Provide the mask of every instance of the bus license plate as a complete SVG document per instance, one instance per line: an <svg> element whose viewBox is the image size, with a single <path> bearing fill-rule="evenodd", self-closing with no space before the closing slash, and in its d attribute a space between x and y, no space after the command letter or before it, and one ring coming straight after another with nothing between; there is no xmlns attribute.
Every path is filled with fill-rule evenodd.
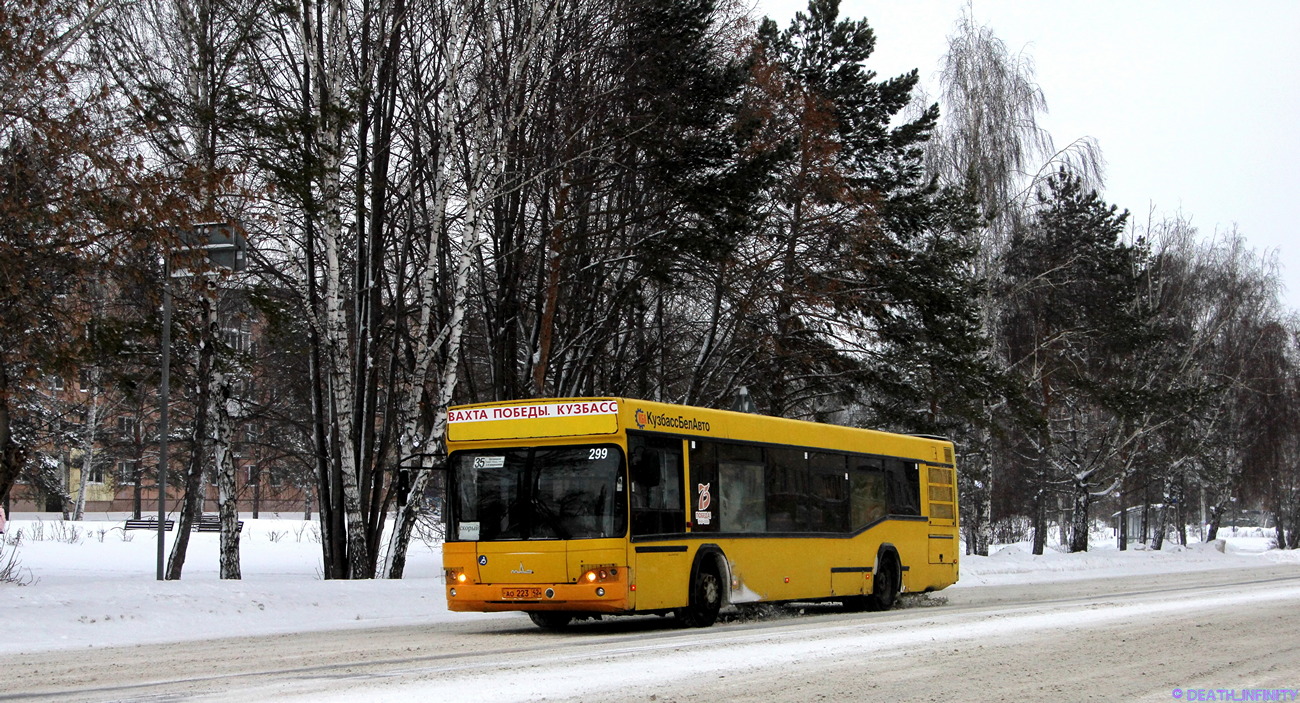
<svg viewBox="0 0 1300 703"><path fill-rule="evenodd" d="M542 588L504 588L502 591L502 598L508 600L536 600L542 597Z"/></svg>

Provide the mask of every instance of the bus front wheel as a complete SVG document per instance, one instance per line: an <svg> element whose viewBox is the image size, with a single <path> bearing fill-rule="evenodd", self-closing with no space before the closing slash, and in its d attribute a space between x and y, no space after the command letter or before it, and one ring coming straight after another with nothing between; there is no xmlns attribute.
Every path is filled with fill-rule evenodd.
<svg viewBox="0 0 1300 703"><path fill-rule="evenodd" d="M716 622L721 606L722 597L721 580L712 568L702 568L696 576L691 586L690 595L690 604L678 612L678 616L683 624L689 627L709 627Z"/></svg>
<svg viewBox="0 0 1300 703"><path fill-rule="evenodd" d="M544 612L529 612L527 616L539 627L549 630L563 630L569 625L573 618L570 614L559 612Z"/></svg>

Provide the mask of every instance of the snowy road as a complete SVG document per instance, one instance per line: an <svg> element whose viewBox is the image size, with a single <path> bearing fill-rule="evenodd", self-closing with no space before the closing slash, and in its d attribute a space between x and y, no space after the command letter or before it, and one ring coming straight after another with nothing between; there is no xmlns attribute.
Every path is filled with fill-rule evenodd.
<svg viewBox="0 0 1300 703"><path fill-rule="evenodd" d="M65 650L7 657L0 701L319 700L446 700L450 701L613 700L700 701L917 700L1179 700L1187 690L1299 689L1300 677L1300 572L1294 565L1030 585L960 588L915 600L912 606L884 614L847 614L828 609L755 621L724 623L706 630L682 630L657 617L579 624L563 635L540 632L525 618L477 619L431 629L402 628L359 630L86 650Z"/></svg>

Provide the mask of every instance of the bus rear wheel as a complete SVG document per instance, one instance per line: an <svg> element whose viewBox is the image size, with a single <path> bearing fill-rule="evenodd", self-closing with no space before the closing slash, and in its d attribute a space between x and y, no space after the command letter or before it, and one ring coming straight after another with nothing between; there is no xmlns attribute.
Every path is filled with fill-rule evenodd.
<svg viewBox="0 0 1300 703"><path fill-rule="evenodd" d="M529 612L527 616L539 627L549 630L563 630L569 625L573 618L572 616L566 613L558 612Z"/></svg>
<svg viewBox="0 0 1300 703"><path fill-rule="evenodd" d="M866 609L872 611L885 611L890 609L895 605L901 586L901 569L897 557L892 553L887 552L881 555L878 568L873 578L873 587L872 592L865 600Z"/></svg>
<svg viewBox="0 0 1300 703"><path fill-rule="evenodd" d="M691 585L690 594L690 605L678 611L678 616L683 625L690 627L708 627L714 624L718 617L722 602L721 580L715 571L710 568L702 568Z"/></svg>

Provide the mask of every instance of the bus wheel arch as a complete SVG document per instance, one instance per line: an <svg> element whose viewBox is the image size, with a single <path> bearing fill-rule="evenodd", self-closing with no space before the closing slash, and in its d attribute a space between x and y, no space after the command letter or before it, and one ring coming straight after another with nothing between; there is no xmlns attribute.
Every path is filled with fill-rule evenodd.
<svg viewBox="0 0 1300 703"><path fill-rule="evenodd" d="M880 546L877 554L872 581L872 592L866 598L865 605L869 611L883 611L891 609L896 603L899 595L902 591L902 563L897 549L891 544L886 543Z"/></svg>
<svg viewBox="0 0 1300 703"><path fill-rule="evenodd" d="M721 549L715 545L703 545L696 553L692 566L688 583L688 605L678 610L677 615L683 624L690 627L708 627L716 622L720 610L726 603L728 590L724 585L730 581L727 561Z"/></svg>

